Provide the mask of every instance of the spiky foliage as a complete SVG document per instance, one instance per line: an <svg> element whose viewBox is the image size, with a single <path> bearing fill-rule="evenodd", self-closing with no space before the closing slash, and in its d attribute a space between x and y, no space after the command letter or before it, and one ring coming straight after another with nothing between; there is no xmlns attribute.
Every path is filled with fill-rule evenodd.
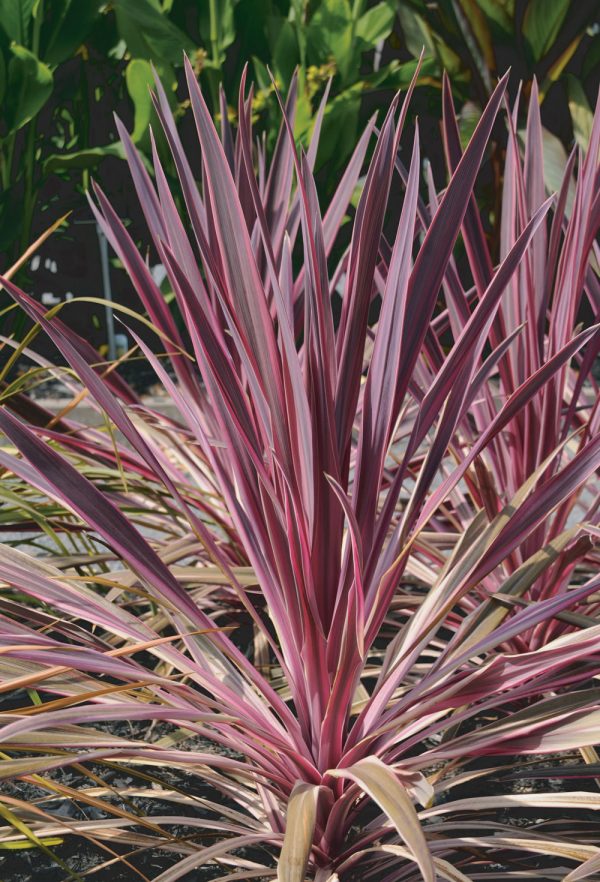
<svg viewBox="0 0 600 882"><path fill-rule="evenodd" d="M489 344L495 348L513 335L517 335L498 364L497 382L483 385L478 400L473 402L453 444L455 457L472 462L474 467L465 474L469 493L458 496L441 529L460 537L478 510L484 509L490 519L505 507L519 488L541 471L544 481L558 474L564 463L582 450L598 433L600 422L598 384L593 371L599 342L593 339L585 354L563 364L522 408L514 412L499 435L488 441L487 430L498 410L498 403L514 398L530 377L543 372L563 347L577 335L583 310L589 324L597 322L600 314L597 268L600 253L596 239L600 215L598 199L598 128L597 124L585 154L573 148L553 210L552 224L541 226L507 286L489 328ZM598 569L600 560L595 540L598 534L600 496L597 481L588 481L564 499L524 542L481 580L480 588L492 595L509 593L515 602L524 603L560 595ZM545 203L543 147L537 88L534 80L522 153L516 130L518 100L507 119L508 134L501 219L500 260L506 258L533 215ZM469 296L480 301L493 276L493 258L474 200L470 202L462 228L468 266L475 285L465 296L457 283L458 271L449 272L445 283L449 309L438 320L438 337L443 341L445 332L458 339L470 318ZM573 614L552 619L536 628L515 636L512 646L519 650L537 649L554 637L583 625L593 624L599 608L593 600ZM453 172L462 154L448 79L444 83L444 142L449 171ZM527 579L514 576L539 549L540 570L529 568ZM425 367L424 387L433 383L435 372ZM578 529L583 521L590 526L585 536ZM507 609L495 611L498 621L507 614ZM438 203L430 181L431 204ZM444 541L451 544L455 541L446 535Z"/></svg>
<svg viewBox="0 0 600 882"><path fill-rule="evenodd" d="M600 580L593 574L536 597L519 610L513 603L557 564L545 544L551 520L553 550L568 557L596 532L593 507L587 520L566 525L563 517L600 465L600 445L594 407L578 408L580 390L570 391L576 357L591 363L599 344L598 326L572 331L583 289L594 303L598 284L589 254L598 220L597 165L600 118L597 114L587 159L580 158L572 225L565 221L560 193L551 228L552 252L573 283L566 296L571 320L545 327L551 300L536 287L552 198L526 197L514 137L506 168L508 221L499 264L487 260L472 190L507 84L501 79L463 155L457 152L450 104L446 94L446 133L452 173L440 201L431 187L428 208L419 196L420 148L417 128L406 173L396 160L410 95L392 104L377 138L346 248L334 248L374 130L369 125L326 213L321 215L312 174L318 134L306 156L293 147L293 88L272 165L253 152L249 101L241 90L237 139L226 126L219 140L189 65L188 84L201 149L202 187L197 186L159 83L155 103L178 169L187 215L181 219L155 154L153 182L122 130L135 184L158 255L167 271L183 323L175 322L144 261L100 190L93 209L128 272L171 363L175 380L144 340L136 338L179 412L171 421L139 406L116 376L96 367L90 347L6 280L5 286L56 344L79 382L126 441L120 448L66 420L63 431L28 425L4 408L0 425L16 451L0 450L0 465L74 513L96 551L86 560L40 561L5 546L0 553L2 577L9 588L0 623L2 689L34 688L42 702L3 714L1 776L26 778L114 814L110 821L61 824L37 807L17 809L37 838L69 831L109 846L161 844L181 858L157 879L168 882L209 861L223 867L223 878L412 880L507 878L512 866L536 873L532 859L547 856L546 878L563 878L573 863L595 867L600 850L567 810L600 808L596 793L531 793L458 798L464 781L491 773L501 757L583 749L589 759L600 721L600 694L585 682L600 672L600 625L591 619L531 651L513 652L515 642L598 595ZM109 760L140 771L168 765L215 787L213 799L147 788L145 795L199 808L193 819L174 813L145 819L114 805L106 789L91 787L74 794L45 777L52 768ZM522 452L504 452L516 426L530 427L540 401L552 409L558 429L505 474ZM95 724L115 720L158 720L169 730L158 742L116 736ZM216 615L234 598L254 629L253 661ZM561 809L563 819L526 829L503 822L499 808ZM475 288L464 290L453 254L461 231L474 272ZM212 845L168 832L183 823L218 838ZM533 304L519 302L520 278L532 275ZM496 466L496 495L484 479L488 459ZM527 143L537 148L533 121ZM227 595L204 591L225 584Z"/></svg>

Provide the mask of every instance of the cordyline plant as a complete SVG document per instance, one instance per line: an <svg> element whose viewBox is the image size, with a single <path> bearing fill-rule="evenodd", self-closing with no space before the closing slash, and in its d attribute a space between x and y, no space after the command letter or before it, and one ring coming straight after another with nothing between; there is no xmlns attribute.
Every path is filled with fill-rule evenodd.
<svg viewBox="0 0 600 882"><path fill-rule="evenodd" d="M572 365L591 363L599 347L599 326L572 331L583 289L595 304L599 286L589 254L599 217L597 112L586 158L580 157L570 222L560 199L525 199L514 138L505 171L507 193L515 192L497 267L489 260L472 193L487 142L503 101L507 76L499 82L463 155L456 146L447 93L445 129L452 174L440 199L421 200L418 128L406 172L396 160L411 93L393 102L378 134L346 248L334 249L375 127L367 127L325 215L319 209L312 173L319 129L306 156L292 139L293 87L270 169L252 143L250 105L242 86L236 139L226 125L219 140L189 64L188 85L201 148L201 188L184 154L160 82L155 103L178 170L188 216L180 218L156 154L154 183L121 129L134 180L158 256L166 268L183 321L177 324L130 237L99 188L94 211L134 284L176 376L142 339L136 338L177 409L179 419L167 419L139 405L116 375L99 368L89 346L6 279L3 285L56 343L74 376L126 441L113 445L66 419L62 428L28 424L4 407L0 424L9 442L0 451L2 468L77 516L90 556L43 560L4 545L0 573L7 586L0 621L2 691L34 689L36 701L2 714L0 776L23 779L106 813L103 820L63 820L39 803L6 798L4 842L49 842L69 834L88 838L117 860L125 846L170 850L177 861L156 879L170 882L205 864L221 867L220 879L415 880L539 877L539 859L549 880L591 877L600 863L599 841L568 811L600 809L600 796L592 792L460 795L464 783L491 772L502 758L591 749L600 727L600 691L588 685L600 671L600 626L592 616L569 619L569 631L555 635L547 626L599 595L600 577L568 566L570 550L585 563L597 527L592 504L585 520L567 521L575 499L600 466L597 406L588 403ZM51 770L93 762L125 766L144 783L116 793L89 772L92 785L73 792ZM528 281L530 296L546 298L533 310L519 301L520 277L544 270L553 281L559 271L573 282L551 332L545 323L552 299ZM217 588L224 584L254 629L254 660L221 622ZM100 722L161 721L159 740L123 737ZM471 265L483 262L472 292L461 285L453 250L461 232ZM557 434L529 441L537 406L552 408L558 396ZM523 430L523 449L535 448L525 463L509 461L502 446L516 425ZM557 563L561 559L561 586L514 604ZM499 810L531 810L548 819L523 828L504 822ZM164 765L187 772L190 790L156 786ZM174 810L144 817L130 807L142 795ZM540 265L551 211L556 271ZM534 652L514 644L541 627L547 636ZM488 457L497 469L495 496L483 479ZM212 785L215 797L195 796L196 781ZM168 541L163 536L167 516L176 524ZM558 524L546 548L549 518Z"/></svg>
<svg viewBox="0 0 600 882"><path fill-rule="evenodd" d="M474 464L465 474L469 493L459 493L446 506L445 517L432 523L441 541L451 546L463 534L478 510L485 510L490 520L502 510L519 490L546 463L545 479L559 472L565 459L582 450L599 431L600 413L597 382L592 371L598 343L589 346L583 358L578 352L573 363L564 363L521 409L515 409L500 434L486 435L500 402L512 398L528 378L540 372L577 333L583 299L596 322L600 314L600 293L597 270L600 253L596 239L599 218L597 144L592 137L587 160L574 149L567 164L549 228L541 226L508 284L489 328L489 344L495 348L514 334L518 335L498 363L497 382L483 384L451 445L454 458ZM599 571L600 559L591 537L598 534L600 496L596 482L584 483L558 505L552 515L539 523L526 541L479 581L481 588L497 597L499 591L529 601L558 595L570 588L576 568L576 578ZM545 202L543 146L537 87L534 80L522 157L515 128L519 102L508 117L509 133L502 200L500 258L505 260L532 216ZM433 321L439 341L448 333L457 340L471 318L472 304L484 297L493 275L493 261L476 205L471 199L462 227L467 263L475 286L464 293L457 268L450 263L444 283L448 308ZM515 650L535 649L559 634L586 623L585 617L566 614L518 635L511 642ZM444 146L450 173L456 168L462 154L449 82L444 79ZM420 205L420 218L427 227L440 200L429 180L430 206ZM395 500L406 476L408 463L406 459L390 481ZM435 379L436 368L423 361L420 379L423 388L429 388ZM542 549L537 558L541 568L529 567L527 577L512 578L527 559ZM578 612L597 615L598 604L588 601ZM443 560L432 536L428 548L435 561ZM466 595L464 607L471 611L479 601ZM422 503L429 489L424 482L415 504ZM580 522L594 526L589 535L580 534ZM499 620L507 614L508 606L495 612ZM580 172L576 181L572 175L577 158Z"/></svg>

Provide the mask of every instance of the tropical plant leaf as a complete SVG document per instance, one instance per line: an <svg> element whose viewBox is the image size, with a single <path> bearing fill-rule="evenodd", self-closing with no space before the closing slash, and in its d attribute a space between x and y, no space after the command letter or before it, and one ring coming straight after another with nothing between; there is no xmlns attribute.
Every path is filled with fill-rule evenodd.
<svg viewBox="0 0 600 882"><path fill-rule="evenodd" d="M7 83L5 104L3 113L7 129L9 133L15 132L27 123L37 114L47 101L52 93L53 85L53 76L49 67L24 46L13 43L10 48L12 56L8 62L7 71Z"/></svg>

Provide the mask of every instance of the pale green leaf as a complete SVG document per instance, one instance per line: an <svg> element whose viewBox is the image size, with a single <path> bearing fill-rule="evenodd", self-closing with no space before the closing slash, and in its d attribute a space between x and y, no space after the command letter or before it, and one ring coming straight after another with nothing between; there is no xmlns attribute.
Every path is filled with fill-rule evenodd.
<svg viewBox="0 0 600 882"><path fill-rule="evenodd" d="M388 2L383 1L368 10L359 18L356 28L356 36L371 47L375 46L389 35L393 27L396 11L397 4L388 0Z"/></svg>
<svg viewBox="0 0 600 882"><path fill-rule="evenodd" d="M19 44L26 44L28 40L33 9L34 7L34 0L0 0L0 25L5 32L8 38Z"/></svg>
<svg viewBox="0 0 600 882"><path fill-rule="evenodd" d="M533 57L534 61L538 61L549 51L557 37L563 24L570 5L570 0L530 0L526 10L523 22L523 34Z"/></svg>
<svg viewBox="0 0 600 882"><path fill-rule="evenodd" d="M593 122L593 114L588 102L585 92L579 80L573 76L568 76L567 81L568 101L573 127L573 131L577 144L586 152L590 140Z"/></svg>
<svg viewBox="0 0 600 882"><path fill-rule="evenodd" d="M347 768L329 770L328 774L337 777L347 778L358 784L362 789L381 809L392 823L412 854L422 873L424 882L435 882L436 874L432 857L416 811L407 791L392 769L375 756L368 756Z"/></svg>
<svg viewBox="0 0 600 882"><path fill-rule="evenodd" d="M134 129L132 133L132 141L137 142L147 130L149 125L152 111L152 103L150 90L154 84L154 77L150 63L144 59L131 59L126 69L126 83L127 89L134 105Z"/></svg>
<svg viewBox="0 0 600 882"><path fill-rule="evenodd" d="M316 812L319 787L302 782L297 782L291 794L288 805L285 834L277 871L278 882L304 882L306 870L311 849L316 819Z"/></svg>
<svg viewBox="0 0 600 882"><path fill-rule="evenodd" d="M35 55L23 46L14 43L11 47L12 56L8 64L6 97L3 108L7 131L11 133L16 131L29 122L41 109L52 94L53 86L53 75L49 68Z"/></svg>

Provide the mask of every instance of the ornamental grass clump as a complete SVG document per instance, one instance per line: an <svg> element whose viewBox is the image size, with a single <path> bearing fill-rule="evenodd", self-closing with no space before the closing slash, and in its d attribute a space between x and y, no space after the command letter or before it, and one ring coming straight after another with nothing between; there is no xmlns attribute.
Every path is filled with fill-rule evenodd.
<svg viewBox="0 0 600 882"><path fill-rule="evenodd" d="M455 534L443 540L453 546L480 509L492 519L547 460L544 480L559 472L565 461L583 449L598 433L600 416L598 383L593 371L597 352L597 341L559 368L506 422L502 432L491 438L485 434L497 411L498 401L509 400L530 377L546 370L553 358L577 333L583 309L595 324L600 313L598 277L598 137L591 138L586 155L574 148L568 159L549 225L543 224L533 238L520 265L507 284L489 329L489 344L495 347L515 333L515 339L499 362L495 382L483 384L478 399L470 404L469 418L461 422L458 455L474 464L465 474L469 493L446 502L447 516L437 530ZM571 493L536 527L527 540L480 580L483 592L498 597L498 591L529 602L559 595L584 577L600 570L600 556L594 538L598 537L598 483L590 480ZM541 125L537 86L534 80L521 152L516 127L518 100L507 119L508 137L499 227L501 260L507 256L534 211L544 203L544 133ZM436 318L438 338L449 328L454 339L458 338L471 314L470 297L481 298L493 274L493 256L474 201L470 201L462 227L468 267L475 285L464 294L454 267L445 280L449 308ZM537 649L553 638L580 625L592 624L600 606L589 599L582 607L515 636L511 643L516 650ZM449 82L445 78L443 133L448 170L452 173L462 154ZM527 578L513 576L536 551L541 570L530 567ZM420 206L428 225L432 206L440 201L430 181L431 204ZM435 372L424 364L423 388L432 384ZM506 616L509 607L495 609L497 619ZM471 598L465 596L465 612L473 609ZM580 533L581 522L588 524L588 532ZM395 486L401 486L401 472L395 477Z"/></svg>
<svg viewBox="0 0 600 882"><path fill-rule="evenodd" d="M201 168L194 172L186 157L159 81L155 101L180 181L182 213L155 152L152 178L119 126L157 258L165 265L178 315L170 310L145 261L99 187L91 206L132 281L163 353L129 329L175 406L177 417L164 417L141 403L95 353L57 318L6 279L3 285L54 342L69 366L69 383L106 415L111 431L87 430L67 414L47 426L38 411L34 425L15 415L24 400L15 397L0 413L0 466L70 514L61 530L76 544L74 553L41 557L3 545L0 574L6 586L0 609L0 688L7 694L26 688L33 699L0 714L1 775L46 788L52 797L101 810L101 818L64 820L42 797L31 805L12 796L0 844L78 836L104 850L106 865L158 847L173 857L160 882L182 878L207 864L220 880L277 878L280 882L372 880L585 879L600 865L600 846L587 817L600 808L597 790L523 791L488 786L491 776L529 767L538 755L577 752L592 760L600 726L600 625L594 615L600 597L593 547L598 531L596 472L600 466L598 406L590 396L589 370L600 344L599 326L575 327L582 297L598 316L597 263L590 256L600 215L597 112L586 156L573 156L559 197L547 196L533 164L539 144L536 110L530 112L524 177L515 133L509 133L500 261L495 266L489 253L472 190L507 88L501 79L463 153L456 138L448 91L445 93L445 134L451 174L438 197L430 179L426 202L416 124L407 169L398 160L412 88L394 101L376 136L369 123L325 212L321 212L312 174L325 103L307 153L294 147L295 83L271 163L252 139L251 98L241 88L235 137L225 119L220 139L188 63L189 95L199 138ZM137 782L118 790L103 782L95 768L124 768ZM73 766L90 780L75 791L57 778L55 770ZM463 281L454 246L462 235L474 283ZM119 721L147 721L154 734L126 735ZM586 775L573 753L557 777ZM186 772L183 785L169 786L164 769ZM375 142L364 181L360 177L370 142ZM362 185L356 211L350 205L357 186ZM141 813L136 799L159 808Z"/></svg>

